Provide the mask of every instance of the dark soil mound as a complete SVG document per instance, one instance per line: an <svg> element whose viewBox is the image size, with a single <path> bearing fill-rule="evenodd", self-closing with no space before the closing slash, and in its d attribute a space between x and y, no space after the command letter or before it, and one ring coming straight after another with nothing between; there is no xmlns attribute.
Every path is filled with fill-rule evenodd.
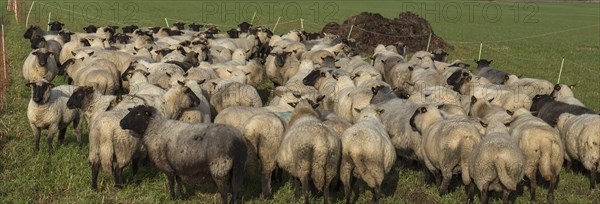
<svg viewBox="0 0 600 204"><path fill-rule="evenodd" d="M334 22L329 23L322 28L322 32L333 34L346 38L352 25L354 26L350 37L356 40L357 45L362 55L371 55L377 44L392 45L401 42L408 46L408 52L414 52L426 49L430 32L433 33L429 50L433 50L437 48L447 49L453 47L434 33L432 28L428 21L411 12L405 12L400 14L398 18L390 19L384 17L377 13L362 12L358 15L352 16L347 19L341 25Z"/></svg>

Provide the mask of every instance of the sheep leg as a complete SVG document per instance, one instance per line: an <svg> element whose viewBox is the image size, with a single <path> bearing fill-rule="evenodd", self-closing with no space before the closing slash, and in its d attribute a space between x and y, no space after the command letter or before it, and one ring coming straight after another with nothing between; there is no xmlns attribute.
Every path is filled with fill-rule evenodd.
<svg viewBox="0 0 600 204"><path fill-rule="evenodd" d="M293 183L294 191L294 198L297 199L299 198L300 194L300 187L301 185L299 179L292 176L291 179Z"/></svg>
<svg viewBox="0 0 600 204"><path fill-rule="evenodd" d="M74 120L73 123L74 129L75 127L76 134L78 145L81 150L82 146L82 133L83 131L81 118L78 118Z"/></svg>
<svg viewBox="0 0 600 204"><path fill-rule="evenodd" d="M439 171L435 170L430 172L432 173L435 180L436 187L437 186L441 186L442 179Z"/></svg>
<svg viewBox="0 0 600 204"><path fill-rule="evenodd" d="M571 172L573 172L573 161L571 160L567 160L566 164L566 168Z"/></svg>
<svg viewBox="0 0 600 204"><path fill-rule="evenodd" d="M34 125L32 124L30 124L31 127L34 134L35 140L36 140L34 150L36 152L40 151L39 150L39 146L41 130Z"/></svg>
<svg viewBox="0 0 600 204"><path fill-rule="evenodd" d="M324 186L323 193L323 198L324 204L328 204L329 200L329 193L330 187L330 183L326 183Z"/></svg>
<svg viewBox="0 0 600 204"><path fill-rule="evenodd" d="M123 168L118 166L116 166L113 171L114 173L115 184L114 187L119 188L123 188L123 183L122 174Z"/></svg>
<svg viewBox="0 0 600 204"><path fill-rule="evenodd" d="M308 175L304 175L303 177L302 175L301 181L302 189L304 197L304 203L307 204L309 203L309 189L310 185L309 181L309 177Z"/></svg>
<svg viewBox="0 0 600 204"><path fill-rule="evenodd" d="M554 198L554 191L558 183L559 179L559 175L557 175L551 179L550 182L547 198L547 202L550 204L553 204Z"/></svg>
<svg viewBox="0 0 600 204"><path fill-rule="evenodd" d="M227 195L229 188L224 178L213 175L213 179L220 193L221 197L221 203L227 203Z"/></svg>
<svg viewBox="0 0 600 204"><path fill-rule="evenodd" d="M510 191L505 189L503 192L503 204L509 204L510 195Z"/></svg>
<svg viewBox="0 0 600 204"><path fill-rule="evenodd" d="M444 173L443 171L442 179L443 179L440 186L439 187L439 192L440 196L441 196L447 193L448 188L452 178L452 172L450 171L445 171Z"/></svg>
<svg viewBox="0 0 600 204"><path fill-rule="evenodd" d="M183 195L183 188L181 178L179 176L175 176L175 180L177 183L177 185L178 189L177 189L180 196L181 197L183 197L184 193Z"/></svg>
<svg viewBox="0 0 600 204"><path fill-rule="evenodd" d="M345 186L344 184L344 189L346 201L346 204L350 204L351 202L350 198L351 198L352 191L352 187L354 183L354 179L350 176L347 176L350 178L341 178L343 179L347 179L348 181L348 182Z"/></svg>
<svg viewBox="0 0 600 204"><path fill-rule="evenodd" d="M50 154L53 154L53 149L52 144L54 135L58 129L58 126L56 125L51 125L48 130L48 135L47 142L48 150Z"/></svg>
<svg viewBox="0 0 600 204"><path fill-rule="evenodd" d="M465 187L465 188L467 196L467 202L465 203L469 204L473 203L474 199L475 189L475 184L472 182Z"/></svg>
<svg viewBox="0 0 600 204"><path fill-rule="evenodd" d="M58 146L62 146L64 142L65 135L67 130L66 126L65 128L63 128L59 129L58 138Z"/></svg>
<svg viewBox="0 0 600 204"><path fill-rule="evenodd" d="M100 166L100 164L98 163L93 163L91 169L92 167L92 180L91 185L92 189L97 190L97 180L99 172Z"/></svg>
<svg viewBox="0 0 600 204"><path fill-rule="evenodd" d="M530 182L530 200L533 204L535 201L537 184L536 177L535 175L533 176L531 177L533 178L529 178Z"/></svg>
<svg viewBox="0 0 600 204"><path fill-rule="evenodd" d="M138 183L139 185L139 181L137 177L139 159L135 158L132 161L132 168L133 184L137 185Z"/></svg>
<svg viewBox="0 0 600 204"><path fill-rule="evenodd" d="M379 197L380 193L381 195L381 190L379 186L377 186L372 189L373 198L372 196L372 203L378 203Z"/></svg>
<svg viewBox="0 0 600 204"><path fill-rule="evenodd" d="M425 162L421 162L421 166L425 176L425 183L427 184L431 184L433 182L432 177L433 177L432 172L429 171L429 170L424 163Z"/></svg>
<svg viewBox="0 0 600 204"><path fill-rule="evenodd" d="M266 199L271 198L272 196L271 182L272 170L265 170L267 169L263 170L261 178L262 188L263 197Z"/></svg>
<svg viewBox="0 0 600 204"><path fill-rule="evenodd" d="M596 186L597 175L596 171L592 169L590 172L590 189L594 189Z"/></svg>
<svg viewBox="0 0 600 204"><path fill-rule="evenodd" d="M175 195L174 186L175 175L172 173L165 173L167 177L168 181L169 188L170 192L170 196L171 200L175 200L176 199Z"/></svg>
<svg viewBox="0 0 600 204"><path fill-rule="evenodd" d="M489 188L490 182L486 182L483 186L481 190L481 199L480 199L482 204L486 204L489 203L488 197L489 198L488 194L489 192Z"/></svg>

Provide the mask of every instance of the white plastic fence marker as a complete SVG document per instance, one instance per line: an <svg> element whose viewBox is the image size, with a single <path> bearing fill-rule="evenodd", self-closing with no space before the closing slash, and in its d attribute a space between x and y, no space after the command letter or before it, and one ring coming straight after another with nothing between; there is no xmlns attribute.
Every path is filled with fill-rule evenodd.
<svg viewBox="0 0 600 204"><path fill-rule="evenodd" d="M51 14L51 12L49 12L48 19L47 31L51 30L50 29Z"/></svg>
<svg viewBox="0 0 600 204"><path fill-rule="evenodd" d="M250 24L253 24L253 22L256 16L256 10L254 13Z"/></svg>
<svg viewBox="0 0 600 204"><path fill-rule="evenodd" d="M558 78L557 83L558 85L560 82L562 72L565 59L563 56L561 64Z"/></svg>
<svg viewBox="0 0 600 204"><path fill-rule="evenodd" d="M169 28L169 24L167 18L165 18L166 27Z"/></svg>
<svg viewBox="0 0 600 204"><path fill-rule="evenodd" d="M478 60L481 60L482 46L483 43L480 43L479 52L478 56Z"/></svg>
<svg viewBox="0 0 600 204"><path fill-rule="evenodd" d="M275 33L275 30L281 18L281 16L279 16L277 21L272 30L273 33Z"/></svg>
<svg viewBox="0 0 600 204"><path fill-rule="evenodd" d="M13 11L14 11L15 19L17 23L19 22L18 17L18 1L16 0L12 0L13 6L14 6Z"/></svg>
<svg viewBox="0 0 600 204"><path fill-rule="evenodd" d="M33 1L31 5L28 13L26 19L25 28L29 27L28 26L28 22L31 11L35 3L35 1Z"/></svg>
<svg viewBox="0 0 600 204"><path fill-rule="evenodd" d="M304 31L304 19L302 18L300 18L301 26L301 31Z"/></svg>
<svg viewBox="0 0 600 204"><path fill-rule="evenodd" d="M348 40L349 40L353 29L354 24L353 26L352 24L348 34L347 39Z"/></svg>
<svg viewBox="0 0 600 204"><path fill-rule="evenodd" d="M427 45L426 50L427 51L429 51L430 44L432 35L432 33L430 33L429 36Z"/></svg>
<svg viewBox="0 0 600 204"><path fill-rule="evenodd" d="M7 73L6 60L5 40L4 37L5 33L4 32L4 27L3 23L1 27L2 35L2 44L3 58L3 62L4 74L5 80L8 79Z"/></svg>

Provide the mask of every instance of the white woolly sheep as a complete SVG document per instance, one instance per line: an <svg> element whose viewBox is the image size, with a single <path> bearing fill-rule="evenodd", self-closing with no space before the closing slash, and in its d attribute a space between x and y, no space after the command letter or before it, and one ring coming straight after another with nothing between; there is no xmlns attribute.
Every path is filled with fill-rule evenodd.
<svg viewBox="0 0 600 204"><path fill-rule="evenodd" d="M523 179L525 162L523 154L516 141L509 135L507 126L498 121L491 121L487 126L485 137L481 141L474 149L469 161L469 174L473 181L467 187L467 195L469 203L473 201L474 191L475 185L481 191L481 203L488 203L488 190L503 191L503 203L508 203L511 191L516 191L518 183Z"/></svg>
<svg viewBox="0 0 600 204"><path fill-rule="evenodd" d="M566 150L565 158L567 161L567 166L571 167L573 161L576 160L581 162L585 168L590 171L590 188L595 188L597 182L597 174L600 173L600 116L595 114L590 114L574 115L570 113L563 113L558 118L556 127L559 131Z"/></svg>
<svg viewBox="0 0 600 204"><path fill-rule="evenodd" d="M351 190L353 181L351 182L352 177L356 177L366 182L369 187L373 189L373 202L377 202L381 193L381 187L385 174L389 173L396 159L395 150L383 125L380 121L379 116L384 110L370 106L360 110L360 115L356 123L345 131L341 137L342 150L342 156L340 166L340 179L344 185L346 197L346 203L350 203Z"/></svg>
<svg viewBox="0 0 600 204"><path fill-rule="evenodd" d="M410 120L411 126L420 132L423 138L421 152L423 162L426 168L434 175L440 195L447 193L448 187L452 178L453 173L460 169L463 184L468 185L471 179L468 165L471 154L475 145L479 143L481 139L479 132L475 126L467 121L448 119L444 119L441 112L434 106L430 105L416 109Z"/></svg>
<svg viewBox="0 0 600 204"><path fill-rule="evenodd" d="M54 54L44 48L40 48L32 51L27 57L24 62L23 67L23 76L27 82L33 82L41 79L45 79L46 81L51 82L58 73L57 63L54 58L49 56Z"/></svg>
<svg viewBox="0 0 600 204"><path fill-rule="evenodd" d="M277 162L280 167L290 173L294 179L296 184L300 181L304 195L305 203L308 203L309 197L308 192L311 178L315 187L324 194L324 202L327 203L329 198L329 187L332 180L337 174L341 151L341 145L339 139L331 129L322 123L317 112L313 109L313 105L307 100L303 98L296 106L292 114L288 127L289 127L280 146L277 158ZM297 184L296 191L300 188Z"/></svg>
<svg viewBox="0 0 600 204"><path fill-rule="evenodd" d="M519 146L523 152L526 166L524 168L525 175L530 181L530 192L531 202L535 202L535 198L537 183L537 178L538 170L543 179L550 183L546 202L553 203L554 197L554 191L558 183L559 173L562 166L565 154L563 145L558 131L540 119L532 115L528 110L522 108L515 111L513 115L513 121L511 122L510 131L511 136L518 142Z"/></svg>
<svg viewBox="0 0 600 204"><path fill-rule="evenodd" d="M68 125L72 123L76 131L77 139L79 146L82 146L81 136L82 132L81 123L81 112L78 110L71 110L66 107L66 103L75 88L74 86L65 85L54 87L54 85L43 79L39 79L34 82L27 83L26 85L30 87L32 91L31 98L27 110L27 117L36 141L34 150L38 153L39 149L40 134L42 129L48 129L48 134L47 143L49 153L53 153L52 143L53 141L54 135L58 130L58 140L60 146L63 143L67 128Z"/></svg>

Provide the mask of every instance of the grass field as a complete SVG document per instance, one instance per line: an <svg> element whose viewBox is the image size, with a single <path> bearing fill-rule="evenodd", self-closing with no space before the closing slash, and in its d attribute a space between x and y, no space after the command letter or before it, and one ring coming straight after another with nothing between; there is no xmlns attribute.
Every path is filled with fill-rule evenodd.
<svg viewBox="0 0 600 204"><path fill-rule="evenodd" d="M587 3L513 3L433 1L419 2L375 1L310 1L306 2L212 1L197 2L193 1L54 1L42 3L36 2L29 24L46 25L48 12L52 12L52 20L60 20L71 30L80 32L85 25L128 24L135 23L141 26L165 26L165 16L172 23L179 20L221 24L222 31L242 21L250 21L255 10L260 10L253 24L265 24L272 28L279 16L283 16L275 33L300 28L299 17L304 19L304 28L308 31L320 30L325 23L332 21L342 22L347 17L363 11L377 12L387 17L396 17L401 11L410 10L428 19L437 34L455 46L450 52L450 58L472 62L478 55L479 43L483 42L482 58L493 59L496 66L513 73L527 77L541 78L556 82L562 57L566 58L561 83L576 84L575 94L588 106L600 113L600 5ZM16 23L11 13L2 12L2 20L4 24L11 79L0 109L0 203L50 202L71 203L143 203L168 201L168 189L165 176L149 165L141 168L142 183L138 186L128 185L123 189L112 188L113 181L108 177L100 179L100 192L95 192L89 187L91 172L87 162L87 146L78 150L72 131L67 132L66 144L58 149L54 155L48 155L44 144L38 154L33 153L34 140L26 118L26 110L30 95L21 76L21 66L29 51L29 42L23 38L25 15L31 3L22 1L20 7L20 23ZM437 194L437 188L423 184L424 176L420 170L399 162L386 178L383 188L385 195L381 203L458 203L466 200L463 186L456 179L450 193L442 197ZM555 196L557 203L600 203L600 189L590 190L588 177L580 172L573 173L563 170ZM289 181L275 187L274 200L263 200L259 198L260 186L259 178L245 179L243 194L244 201L252 203L296 203ZM212 184L187 186L187 202L218 203L216 189ZM522 189L516 194L518 203L528 202L529 192ZM545 201L546 188L543 184L538 191L538 201ZM357 201L361 203L370 201L370 192L364 192ZM342 202L341 193L334 193L336 202ZM494 202L499 202L500 194L494 194ZM124 171L126 178L130 178L130 169ZM317 196L313 201L321 203L321 196ZM57 84L65 83L59 76Z"/></svg>

